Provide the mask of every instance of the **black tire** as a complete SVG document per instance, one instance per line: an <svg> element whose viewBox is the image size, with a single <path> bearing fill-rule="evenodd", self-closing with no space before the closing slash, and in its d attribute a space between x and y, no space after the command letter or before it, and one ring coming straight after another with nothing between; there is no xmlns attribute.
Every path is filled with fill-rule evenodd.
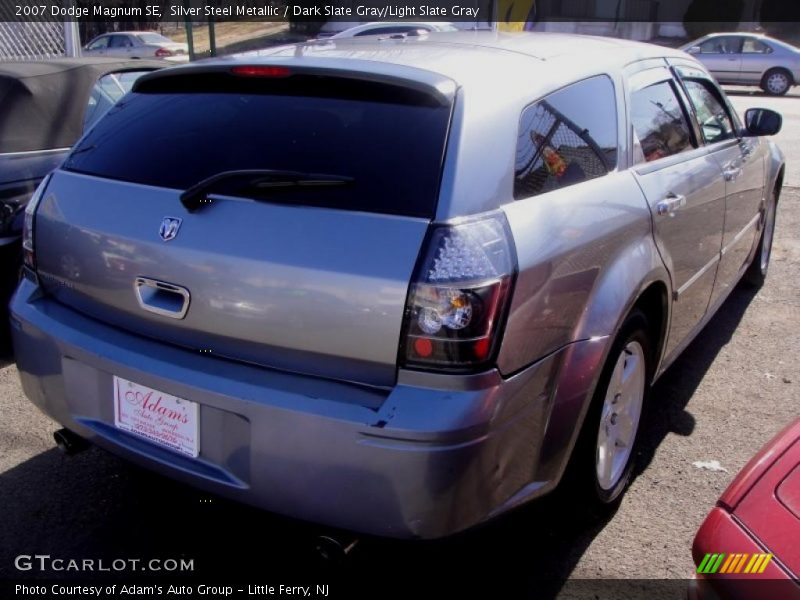
<svg viewBox="0 0 800 600"><path fill-rule="evenodd" d="M11 335L8 306L10 300L21 276L22 262L21 250L11 246L7 246L0 257L0 265L4 265L4 269L0 270L0 357L5 358L10 357L12 353Z"/></svg>
<svg viewBox="0 0 800 600"><path fill-rule="evenodd" d="M632 477L641 440L641 433L645 420L654 364L650 334L651 329L645 316L640 310L636 309L628 315L612 345L601 374L580 434L572 455L565 483L576 500L590 509L613 510L619 502ZM644 383L640 413L627 462L612 487L602 486L598 474L598 450L601 421L604 417L603 409L614 369L623 352L633 342L638 343L642 349L644 364Z"/></svg>
<svg viewBox="0 0 800 600"><path fill-rule="evenodd" d="M743 280L749 285L756 288L762 287L766 281L771 255L777 211L778 199L778 193L776 189L772 194L766 209L764 222L757 247L751 263L743 276Z"/></svg>
<svg viewBox="0 0 800 600"><path fill-rule="evenodd" d="M761 87L767 94L775 96L784 96L794 84L793 78L791 73L785 69L781 68L773 68L766 72L761 83Z"/></svg>

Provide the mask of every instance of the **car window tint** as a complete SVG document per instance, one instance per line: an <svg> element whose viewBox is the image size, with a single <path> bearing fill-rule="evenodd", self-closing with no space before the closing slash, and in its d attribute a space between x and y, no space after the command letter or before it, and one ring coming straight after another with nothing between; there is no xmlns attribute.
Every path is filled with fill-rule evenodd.
<svg viewBox="0 0 800 600"><path fill-rule="evenodd" d="M766 54L772 52L772 50L770 47L758 40L750 38L744 40L742 52L746 54Z"/></svg>
<svg viewBox="0 0 800 600"><path fill-rule="evenodd" d="M701 54L713 53L714 54L735 54L741 52L742 43L742 39L738 37L719 37L708 40L699 45Z"/></svg>
<svg viewBox="0 0 800 600"><path fill-rule="evenodd" d="M641 149L641 156L644 161L649 162L685 151L692 148L690 129L682 106L679 102L671 82L665 81L644 88L632 94L631 117L636 140Z"/></svg>
<svg viewBox="0 0 800 600"><path fill-rule="evenodd" d="M711 144L736 137L733 124L724 106L718 99L708 83L701 80L684 80L684 84L696 114L705 142Z"/></svg>
<svg viewBox="0 0 800 600"><path fill-rule="evenodd" d="M84 116L84 131L102 116L121 98L131 89L136 79L149 71L126 71L106 74L97 81L89 97L86 112Z"/></svg>
<svg viewBox="0 0 800 600"><path fill-rule="evenodd" d="M234 180L218 193L279 203L415 216L432 217L435 213L451 108L423 92L387 84L342 78L298 75L276 79L244 78L231 81L226 75L202 74L195 79L155 80L124 97L94 125L65 163L66 169L112 179L183 190L224 171L266 169L319 173L352 178L352 185L319 187L301 186L278 188L248 186Z"/></svg>
<svg viewBox="0 0 800 600"><path fill-rule="evenodd" d="M615 168L617 163L617 111L614 87L609 77L599 76L572 85L556 92L525 109L521 116L516 152L514 194L517 200L603 176Z"/></svg>

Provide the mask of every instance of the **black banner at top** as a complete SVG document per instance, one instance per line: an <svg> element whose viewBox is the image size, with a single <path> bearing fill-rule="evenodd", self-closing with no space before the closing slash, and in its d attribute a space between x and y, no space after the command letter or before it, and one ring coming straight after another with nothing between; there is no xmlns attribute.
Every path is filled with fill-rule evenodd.
<svg viewBox="0 0 800 600"><path fill-rule="evenodd" d="M0 21L11 22L48 21L123 22L206 21L210 20L287 21L441 21L485 23L530 23L560 21L638 22L681 22L685 21L730 23L749 22L785 22L800 21L800 2L785 0L1 0L0 5Z"/></svg>

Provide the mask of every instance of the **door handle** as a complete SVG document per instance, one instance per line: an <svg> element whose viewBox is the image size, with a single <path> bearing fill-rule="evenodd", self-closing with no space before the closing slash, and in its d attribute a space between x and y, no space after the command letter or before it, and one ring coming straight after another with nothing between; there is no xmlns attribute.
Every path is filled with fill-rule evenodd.
<svg viewBox="0 0 800 600"><path fill-rule="evenodd" d="M188 290L180 286L144 277L137 277L134 282L135 291L139 305L143 310L174 319L184 319L189 306L190 295Z"/></svg>
<svg viewBox="0 0 800 600"><path fill-rule="evenodd" d="M726 181L733 181L741 175L742 171L742 167L728 167L723 170L724 177Z"/></svg>
<svg viewBox="0 0 800 600"><path fill-rule="evenodd" d="M676 211L685 206L687 202L685 196L681 195L670 194L667 197L657 204L657 213L661 216L667 216L665 215L673 216Z"/></svg>

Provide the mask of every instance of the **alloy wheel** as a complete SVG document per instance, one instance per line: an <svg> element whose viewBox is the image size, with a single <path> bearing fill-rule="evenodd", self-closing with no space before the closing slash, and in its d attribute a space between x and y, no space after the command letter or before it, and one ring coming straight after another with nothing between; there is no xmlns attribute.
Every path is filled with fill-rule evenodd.
<svg viewBox="0 0 800 600"><path fill-rule="evenodd" d="M618 358L611 376L604 401L597 438L595 466L598 484L604 490L611 490L616 486L625 471L631 456L639 425L644 400L646 380L646 368L644 350L639 342L631 341L625 347Z"/></svg>

